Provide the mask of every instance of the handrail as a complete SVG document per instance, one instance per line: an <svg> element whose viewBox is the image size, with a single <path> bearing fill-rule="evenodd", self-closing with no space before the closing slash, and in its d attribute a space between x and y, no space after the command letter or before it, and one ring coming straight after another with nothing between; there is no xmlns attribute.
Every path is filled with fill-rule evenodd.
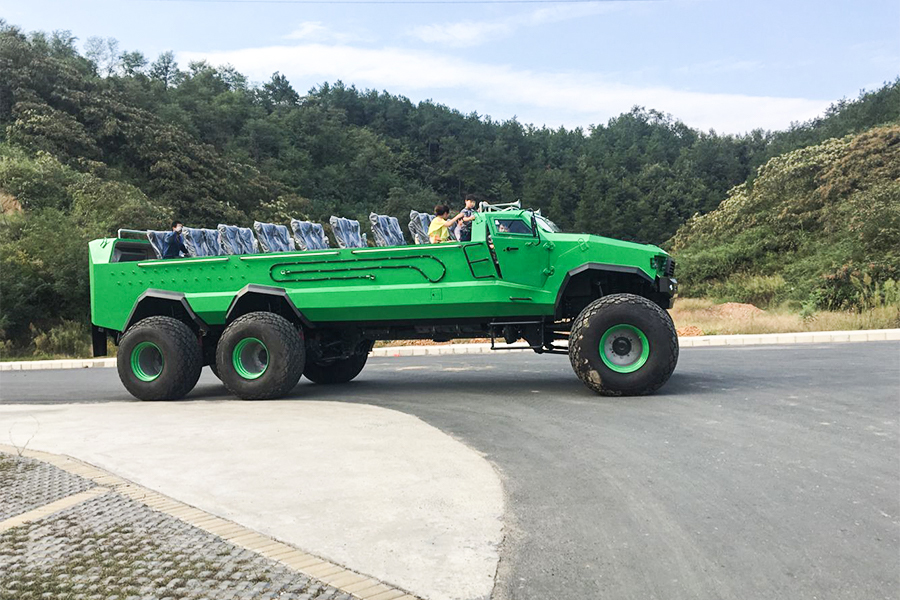
<svg viewBox="0 0 900 600"><path fill-rule="evenodd" d="M119 229L118 229L117 234L117 238L136 239L146 239L148 231L146 230ZM122 234L138 234L142 236L141 238L127 238L127 236Z"/></svg>

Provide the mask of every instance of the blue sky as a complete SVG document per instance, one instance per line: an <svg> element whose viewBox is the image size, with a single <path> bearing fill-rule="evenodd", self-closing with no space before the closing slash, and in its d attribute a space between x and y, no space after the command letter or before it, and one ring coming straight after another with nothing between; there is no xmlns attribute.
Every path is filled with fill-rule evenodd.
<svg viewBox="0 0 900 600"><path fill-rule="evenodd" d="M665 0L646 2L439 4L324 4L269 2L158 0L0 1L0 17L27 30L70 29L82 42L91 36L117 37L123 50L141 50L152 59L162 51L173 50L182 66L197 58L232 65L258 83L277 71L284 73L300 93L324 81L337 81L404 95L415 101L430 99L463 111L539 125L575 127L604 122L637 104L669 113L694 127L738 134L757 127L776 130L820 114L830 103L843 97L855 98L862 88L873 89L900 75L900 1L852 1L839 0Z"/></svg>

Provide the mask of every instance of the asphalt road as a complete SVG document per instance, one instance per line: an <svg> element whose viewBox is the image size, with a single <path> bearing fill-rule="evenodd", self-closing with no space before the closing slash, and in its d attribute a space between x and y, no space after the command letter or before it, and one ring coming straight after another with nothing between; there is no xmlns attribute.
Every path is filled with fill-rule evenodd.
<svg viewBox="0 0 900 600"><path fill-rule="evenodd" d="M900 592L900 342L684 349L672 380L654 397L612 399L593 396L575 377L565 357L514 354L373 358L359 379L345 386L323 387L301 382L287 402L317 399L372 404L413 414L485 454L502 474L508 497L507 529L495 593L499 599L689 599L808 598L897 599ZM4 372L0 377L0 403L61 403L129 400L113 369L65 371ZM223 387L206 372L187 401L223 398Z"/></svg>

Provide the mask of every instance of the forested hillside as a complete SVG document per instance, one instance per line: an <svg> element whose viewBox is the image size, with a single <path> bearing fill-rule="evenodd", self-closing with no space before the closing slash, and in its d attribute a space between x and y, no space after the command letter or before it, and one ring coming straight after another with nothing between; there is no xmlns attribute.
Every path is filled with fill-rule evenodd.
<svg viewBox="0 0 900 600"><path fill-rule="evenodd" d="M90 39L83 54L71 32L26 34L0 20L0 195L4 210L0 226L0 328L4 351L31 348L32 340L57 347L63 321L87 322L86 241L113 233L118 227L161 228L174 216L193 226L250 225L254 219L285 222L292 216L324 221L332 214L363 219L372 211L391 214L406 222L410 209L429 210L440 200L458 206L464 193L474 193L489 201L521 200L527 207L540 208L564 229L664 244L691 216L715 210L731 188L753 179L757 167L781 153L899 120L900 79L853 101L840 101L822 118L779 132L754 131L740 136L701 132L663 113L639 107L587 130L556 130L462 113L432 102L417 103L385 92L359 90L341 83L323 84L303 94L278 73L258 86L232 68L204 63L177 65L171 52L150 60L137 51L119 52L113 41Z"/></svg>
<svg viewBox="0 0 900 600"><path fill-rule="evenodd" d="M770 159L760 170L752 185L736 186L717 210L688 220L673 239L672 249L679 259L682 293L763 304L793 299L811 308L864 309L883 304L900 304L900 125L873 128L861 134L835 138Z"/></svg>

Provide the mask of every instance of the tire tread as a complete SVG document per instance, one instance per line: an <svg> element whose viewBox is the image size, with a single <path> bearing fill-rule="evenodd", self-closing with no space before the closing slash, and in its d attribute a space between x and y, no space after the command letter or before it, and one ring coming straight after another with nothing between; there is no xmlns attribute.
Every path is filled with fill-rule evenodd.
<svg viewBox="0 0 900 600"><path fill-rule="evenodd" d="M679 351L677 334L674 324L668 312L649 299L632 294L612 294L593 301L581 311L573 324L569 339L569 358L574 371L584 384L598 394L609 396L622 396L623 392L606 386L603 381L590 366L589 362L583 355L584 345L577 342L584 336L584 330L597 314L613 306L629 306L639 310L648 309L658 315L665 323L669 332L669 353L670 361L666 372L672 374L677 363ZM630 392L631 395L646 395L654 392L667 382L668 376L643 388Z"/></svg>
<svg viewBox="0 0 900 600"><path fill-rule="evenodd" d="M181 352L183 360L175 361L171 360L167 361L171 368L177 369L169 385L150 393L146 386L137 387L130 385L126 376L130 367L130 356L120 356L117 362L117 369L125 387L133 395L142 400L177 400L188 394L194 387L199 379L202 369L202 355L196 335L190 327L181 321L172 317L162 316L151 316L141 320L127 330L120 341L120 347L132 337L141 333L145 328L168 335Z"/></svg>
<svg viewBox="0 0 900 600"><path fill-rule="evenodd" d="M305 360L305 347L303 337L292 323L283 317L273 313L260 311L246 314L234 320L222 335L219 344L229 336L229 330L238 329L242 323L254 322L271 328L279 336L287 351L283 360L270 360L267 369L273 370L273 376L267 376L268 386L250 386L250 389L240 389L230 384L229 377L225 376L226 370L231 368L228 364L224 365L218 363L231 361L231 357L220 356L217 350L217 374L230 392L245 400L258 400L273 399L285 396L295 387L303 371Z"/></svg>

